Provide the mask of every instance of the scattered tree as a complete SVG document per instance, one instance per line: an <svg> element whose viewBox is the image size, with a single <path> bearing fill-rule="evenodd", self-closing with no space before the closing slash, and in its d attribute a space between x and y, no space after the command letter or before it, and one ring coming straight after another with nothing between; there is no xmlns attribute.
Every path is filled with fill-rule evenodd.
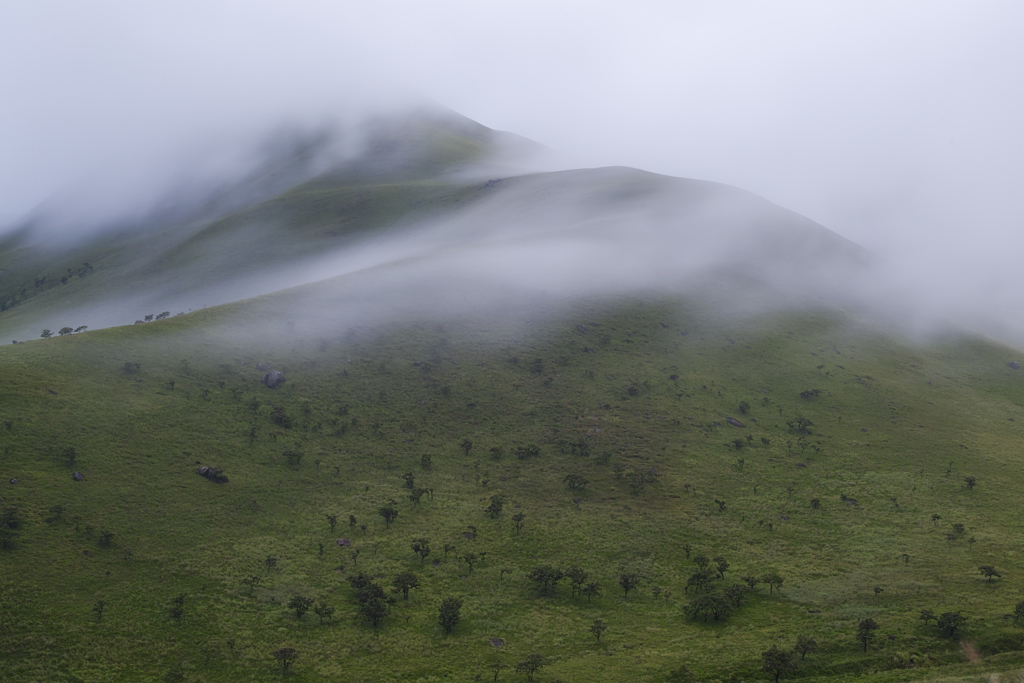
<svg viewBox="0 0 1024 683"><path fill-rule="evenodd" d="M628 594L631 590L635 590L638 586L641 580L639 575L634 572L625 572L619 575L619 585L624 589L624 597L628 598Z"/></svg>
<svg viewBox="0 0 1024 683"><path fill-rule="evenodd" d="M801 660L803 660L806 655L816 650L818 646L816 640L812 637L801 634L797 638L794 648L794 652L801 654Z"/></svg>
<svg viewBox="0 0 1024 683"><path fill-rule="evenodd" d="M996 567L988 565L979 566L979 571L983 576L987 578L990 584L993 578L1001 578L1001 574L997 572Z"/></svg>
<svg viewBox="0 0 1024 683"><path fill-rule="evenodd" d="M486 514L493 519L497 518L500 514L503 508L504 502L504 497L499 495L490 496L490 504L485 510L485 514Z"/></svg>
<svg viewBox="0 0 1024 683"><path fill-rule="evenodd" d="M334 533L337 522L337 514L327 514L325 517L329 524L332 534Z"/></svg>
<svg viewBox="0 0 1024 683"><path fill-rule="evenodd" d="M300 451L287 450L282 454L285 456L288 466L296 470L300 466L303 455Z"/></svg>
<svg viewBox="0 0 1024 683"><path fill-rule="evenodd" d="M600 584L597 582L591 582L581 589L581 594L587 597L588 601L589 605L593 597L601 597L602 594Z"/></svg>
<svg viewBox="0 0 1024 683"><path fill-rule="evenodd" d="M969 490L973 490L974 486L976 485L977 481L976 477L972 476L964 476L964 481Z"/></svg>
<svg viewBox="0 0 1024 683"><path fill-rule="evenodd" d="M386 529L390 529L390 527L399 514L398 510L397 510L395 501L392 499L388 504L381 506L378 510L378 514L384 518L386 525Z"/></svg>
<svg viewBox="0 0 1024 683"><path fill-rule="evenodd" d="M294 595L289 601L287 607L295 611L296 619L301 620L302 616L310 610L314 603L314 599L299 595Z"/></svg>
<svg viewBox="0 0 1024 683"><path fill-rule="evenodd" d="M184 605L186 594L182 593L172 599L169 611L170 616L175 620L178 621L183 617L184 609Z"/></svg>
<svg viewBox="0 0 1024 683"><path fill-rule="evenodd" d="M460 559L468 565L469 569L469 573L472 574L474 565L475 564L483 559L486 553L478 555L475 553L470 552L463 555Z"/></svg>
<svg viewBox="0 0 1024 683"><path fill-rule="evenodd" d="M517 535L520 533L524 525L525 517L525 513L519 512L511 517Z"/></svg>
<svg viewBox="0 0 1024 683"><path fill-rule="evenodd" d="M538 565L527 574L527 578L536 583L541 594L549 594L556 586L558 581L564 577L564 573L560 570L555 568L550 565Z"/></svg>
<svg viewBox="0 0 1024 683"><path fill-rule="evenodd" d="M461 442L460 446L464 452L464 454L468 457L473 446L473 442L469 439L465 439Z"/></svg>
<svg viewBox="0 0 1024 683"><path fill-rule="evenodd" d="M297 651L293 648L287 647L286 648L282 648L272 653L273 658L277 660L282 670L282 674L287 673L299 655Z"/></svg>
<svg viewBox="0 0 1024 683"><path fill-rule="evenodd" d="M568 474L563 480L567 485L570 490L583 489L589 484L589 480L578 474Z"/></svg>
<svg viewBox="0 0 1024 683"><path fill-rule="evenodd" d="M276 566L278 561L276 557L272 556L268 556L264 561L264 563L267 569L268 575Z"/></svg>
<svg viewBox="0 0 1024 683"><path fill-rule="evenodd" d="M784 580L777 572L769 572L762 577L762 581L770 586L770 594L772 594L774 589L778 589L781 590L781 586L784 582Z"/></svg>
<svg viewBox="0 0 1024 683"><path fill-rule="evenodd" d="M52 337L53 333L48 329L44 329L41 334L41 338L43 338L47 339Z"/></svg>
<svg viewBox="0 0 1024 683"><path fill-rule="evenodd" d="M501 671L509 667L500 661L496 661L489 666L494 672L494 676L492 680L496 682Z"/></svg>
<svg viewBox="0 0 1024 683"><path fill-rule="evenodd" d="M92 608L92 612L96 614L96 620L101 621L106 604L104 600L97 600L94 604Z"/></svg>
<svg viewBox="0 0 1024 683"><path fill-rule="evenodd" d="M262 577L258 575L250 575L241 581L243 584L249 586L251 596L254 590L258 586L262 579Z"/></svg>
<svg viewBox="0 0 1024 683"><path fill-rule="evenodd" d="M938 618L931 609L922 609L920 613L919 620L923 620L927 626L930 620L937 620Z"/></svg>
<svg viewBox="0 0 1024 683"><path fill-rule="evenodd" d="M607 631L607 624L603 620L599 619L595 619L589 630L594 635L599 643L601 636L606 629Z"/></svg>
<svg viewBox="0 0 1024 683"><path fill-rule="evenodd" d="M582 591L583 585L589 576L589 574L576 565L574 565L565 571L565 576L570 580L572 595L574 598L578 592Z"/></svg>
<svg viewBox="0 0 1024 683"><path fill-rule="evenodd" d="M955 638L958 632L965 629L967 624L967 617L964 616L960 610L955 612L946 612L939 616L937 623L938 628L946 635L951 638Z"/></svg>
<svg viewBox="0 0 1024 683"><path fill-rule="evenodd" d="M415 475L410 471L401 476L405 483L404 486L409 489L413 489L415 485Z"/></svg>
<svg viewBox="0 0 1024 683"><path fill-rule="evenodd" d="M878 629L879 625L871 618L867 618L860 621L858 625L857 635L857 639L862 645L865 653L867 650L868 645L872 642L875 637L874 631Z"/></svg>
<svg viewBox="0 0 1024 683"><path fill-rule="evenodd" d="M63 336L69 335L73 333L73 328L66 326L58 329L58 335Z"/></svg>
<svg viewBox="0 0 1024 683"><path fill-rule="evenodd" d="M408 600L410 590L420 586L419 578L414 574L410 572L405 572L396 576L392 583L395 590L402 593L405 600Z"/></svg>
<svg viewBox="0 0 1024 683"><path fill-rule="evenodd" d="M418 538L420 539L415 539L411 545L412 551L421 557L421 564L423 564L426 557L430 554L431 550L428 539L424 538Z"/></svg>
<svg viewBox="0 0 1024 683"><path fill-rule="evenodd" d="M336 611L334 607L329 606L326 601L322 600L314 607L314 612L319 618L321 626L325 617L331 622L333 619L333 615Z"/></svg>
<svg viewBox="0 0 1024 683"><path fill-rule="evenodd" d="M452 597L446 597L440 606L438 620L440 625L445 628L446 633L451 633L453 629L461 619L461 608L463 603L460 599Z"/></svg>
<svg viewBox="0 0 1024 683"><path fill-rule="evenodd" d="M531 654L515 665L515 671L526 674L528 681L533 681L533 677L536 672L547 663L545 658L539 654Z"/></svg>
<svg viewBox="0 0 1024 683"><path fill-rule="evenodd" d="M1014 623L1016 624L1023 615L1024 617L1024 601L1022 601L1017 603L1014 609L1013 616L1014 614Z"/></svg>
<svg viewBox="0 0 1024 683"><path fill-rule="evenodd" d="M778 683L781 676L795 672L796 666L793 660L793 653L783 650L776 645L772 645L768 650L762 652L763 664L761 671L775 675L775 682Z"/></svg>

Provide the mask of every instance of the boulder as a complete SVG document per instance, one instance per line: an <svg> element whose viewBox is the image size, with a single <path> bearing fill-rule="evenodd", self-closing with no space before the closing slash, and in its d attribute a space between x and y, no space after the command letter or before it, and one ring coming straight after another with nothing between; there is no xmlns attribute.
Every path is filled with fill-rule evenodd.
<svg viewBox="0 0 1024 683"><path fill-rule="evenodd" d="M347 546L351 546L351 542L349 539L345 538L340 538L336 541L338 546L347 547Z"/></svg>
<svg viewBox="0 0 1024 683"><path fill-rule="evenodd" d="M1021 367L1020 366L1019 362L1014 361L1010 361L1012 362L1007 363L1007 366L1012 369L1018 369Z"/></svg>
<svg viewBox="0 0 1024 683"><path fill-rule="evenodd" d="M735 427L739 427L741 428L745 426L742 422L732 417L726 417L726 422Z"/></svg>
<svg viewBox="0 0 1024 683"><path fill-rule="evenodd" d="M256 366L258 370L264 371L268 371L271 369L269 365L263 363L259 363Z"/></svg>
<svg viewBox="0 0 1024 683"><path fill-rule="evenodd" d="M81 473L77 471L73 473L73 480L77 481L81 481L84 480L84 475Z"/></svg>
<svg viewBox="0 0 1024 683"><path fill-rule="evenodd" d="M12 478L11 480L10 478L10 484L18 484L19 482L20 481L16 478Z"/></svg>
<svg viewBox="0 0 1024 683"><path fill-rule="evenodd" d="M229 481L227 476L223 474L223 472L221 468L207 466L201 466L197 469L197 473L207 479L215 483L226 483Z"/></svg>
<svg viewBox="0 0 1024 683"><path fill-rule="evenodd" d="M269 388L273 389L282 384L286 381L282 373L276 371L272 371L265 374L261 380L263 384Z"/></svg>

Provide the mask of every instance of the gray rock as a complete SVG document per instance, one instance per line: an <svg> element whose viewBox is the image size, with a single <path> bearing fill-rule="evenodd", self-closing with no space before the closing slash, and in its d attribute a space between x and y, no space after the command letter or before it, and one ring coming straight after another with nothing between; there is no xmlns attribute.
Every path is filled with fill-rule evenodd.
<svg viewBox="0 0 1024 683"><path fill-rule="evenodd" d="M732 417L726 417L726 422L735 427L739 427L741 428L745 426L742 422Z"/></svg>
<svg viewBox="0 0 1024 683"><path fill-rule="evenodd" d="M264 371L268 371L271 369L269 365L263 363L259 363L256 366L258 370Z"/></svg>
<svg viewBox="0 0 1024 683"><path fill-rule="evenodd" d="M351 542L349 539L345 538L340 538L336 541L338 546L351 546Z"/></svg>
<svg viewBox="0 0 1024 683"><path fill-rule="evenodd" d="M1010 362L1006 365L1012 369L1019 369L1020 367L1020 363L1015 361Z"/></svg>
<svg viewBox="0 0 1024 683"><path fill-rule="evenodd" d="M282 373L276 371L272 371L265 374L261 380L263 384L269 388L273 389L282 384L286 381Z"/></svg>
<svg viewBox="0 0 1024 683"><path fill-rule="evenodd" d="M85 478L83 474L77 471L73 473L73 480L77 481L81 481Z"/></svg>
<svg viewBox="0 0 1024 683"><path fill-rule="evenodd" d="M19 480L17 478L13 478L9 480L11 484L18 484L19 482Z"/></svg>

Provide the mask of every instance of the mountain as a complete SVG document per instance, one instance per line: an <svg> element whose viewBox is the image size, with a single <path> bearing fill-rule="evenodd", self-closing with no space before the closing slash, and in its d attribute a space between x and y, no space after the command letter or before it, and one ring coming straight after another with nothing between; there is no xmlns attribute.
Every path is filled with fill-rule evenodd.
<svg viewBox="0 0 1024 683"><path fill-rule="evenodd" d="M512 173L486 156L496 133L460 122L387 130L378 146L242 207L205 200L189 209L193 218L114 228L58 253L22 234L8 239L4 262L30 284L0 316L5 331L79 325L174 310L167 318L0 346L0 681L224 681L265 679L379 681L541 680L635 682L739 680L1010 680L1024 672L1022 532L1015 506L1024 400L1021 351L966 333L925 344L908 341L874 318L856 286L873 268L869 254L821 226L737 188L619 168ZM79 264L67 283L35 285L31 262L51 273ZM225 302L178 315L171 303L202 296ZM259 195L243 178L234 197Z"/></svg>
<svg viewBox="0 0 1024 683"><path fill-rule="evenodd" d="M479 281L479 263L488 263L486 276L531 289L553 277L552 285L577 292L677 286L682 278L700 282L708 271L729 271L729 277L764 282L789 297L803 298L811 281L817 297L847 296L848 278L868 267L865 252L819 225L743 191L709 182L671 178L625 168L588 169L494 177L489 173L509 170L509 149L521 156L531 150L530 143L462 119L426 117L374 125L360 153L323 171L329 138L324 135L275 153L272 161L219 193L132 226L115 225L67 248L34 239L31 226L8 237L0 246L0 338L33 339L44 328L123 325L165 310L173 314L263 294L357 270L415 260L418 268L443 262L447 277L469 270L469 279ZM522 281L523 263L549 263L555 257L559 263ZM522 256L517 264L502 255L509 248Z"/></svg>

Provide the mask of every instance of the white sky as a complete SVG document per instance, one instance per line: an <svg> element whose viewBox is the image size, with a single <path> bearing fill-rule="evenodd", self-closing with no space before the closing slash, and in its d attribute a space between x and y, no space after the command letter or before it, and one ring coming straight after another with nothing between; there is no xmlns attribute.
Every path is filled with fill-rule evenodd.
<svg viewBox="0 0 1024 683"><path fill-rule="evenodd" d="M1015 260L1024 245L1020 203L1024 178L1024 2L745 2L455 1L177 0L173 2L13 0L0 4L0 217L17 218L60 187L84 176L103 181L109 168L109 183L131 193L130 179L186 150L263 128L285 118L308 120L371 103L393 103L411 92L434 100L491 127L519 133L566 153L583 165L622 164L673 175L721 181L754 191L866 246L942 268L969 271L976 285L998 291L1016 287Z"/></svg>

